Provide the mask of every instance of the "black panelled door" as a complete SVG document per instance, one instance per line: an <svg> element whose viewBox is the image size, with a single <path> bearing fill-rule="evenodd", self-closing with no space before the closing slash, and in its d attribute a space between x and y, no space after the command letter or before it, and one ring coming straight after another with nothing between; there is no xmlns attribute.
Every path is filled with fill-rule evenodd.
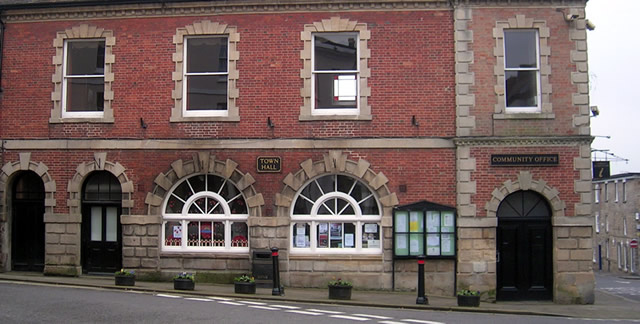
<svg viewBox="0 0 640 324"><path fill-rule="evenodd" d="M552 269L552 244L551 215L549 206L542 196L532 191L520 191L507 196L503 201L498 209L497 251L498 255L497 272L497 299L502 300L535 300L552 299L553 274Z"/></svg>
<svg viewBox="0 0 640 324"><path fill-rule="evenodd" d="M44 189L44 185L41 178L34 172L28 171L18 175L13 188L12 215L12 235L11 250L12 270L17 271L43 271L44 267L45 241L45 227L43 219L44 213L44 202L45 196Z"/></svg>
<svg viewBox="0 0 640 324"><path fill-rule="evenodd" d="M112 273L122 267L122 237L120 220L121 208L121 186L117 179L108 172L97 172L90 175L85 184L83 192L82 221L82 264L84 273Z"/></svg>

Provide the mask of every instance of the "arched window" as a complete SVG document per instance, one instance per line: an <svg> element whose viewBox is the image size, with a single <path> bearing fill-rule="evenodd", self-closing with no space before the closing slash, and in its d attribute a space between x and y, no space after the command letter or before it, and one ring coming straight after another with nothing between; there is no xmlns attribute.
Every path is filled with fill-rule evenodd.
<svg viewBox="0 0 640 324"><path fill-rule="evenodd" d="M349 176L332 174L319 177L309 182L296 194L293 205L291 219L292 254L299 253L320 253L337 254L344 253L377 254L381 253L381 209L376 196L365 184Z"/></svg>
<svg viewBox="0 0 640 324"><path fill-rule="evenodd" d="M237 187L228 180L215 175L194 175L176 184L170 191L163 205L163 251L209 251L248 252L248 229L247 225L248 213L244 197Z"/></svg>

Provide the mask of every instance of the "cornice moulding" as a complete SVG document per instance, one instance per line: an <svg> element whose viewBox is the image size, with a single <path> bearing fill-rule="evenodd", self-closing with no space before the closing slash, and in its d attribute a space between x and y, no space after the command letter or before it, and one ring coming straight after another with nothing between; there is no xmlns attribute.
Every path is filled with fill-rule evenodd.
<svg viewBox="0 0 640 324"><path fill-rule="evenodd" d="M577 136L555 137L533 137L521 136L519 137L489 137L467 138L456 138L453 140L456 146L556 146L579 145L589 145L594 138L590 136Z"/></svg>

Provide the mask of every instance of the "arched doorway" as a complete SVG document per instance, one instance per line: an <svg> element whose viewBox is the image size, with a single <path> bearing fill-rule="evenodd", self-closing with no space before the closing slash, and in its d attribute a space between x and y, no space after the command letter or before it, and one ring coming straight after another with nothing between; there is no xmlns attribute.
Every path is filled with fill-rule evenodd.
<svg viewBox="0 0 640 324"><path fill-rule="evenodd" d="M41 178L35 173L31 171L25 171L18 174L13 186L12 215L11 258L12 262L12 270L19 271L43 271L44 267L45 235L45 227L43 219L45 207L45 199L44 184Z"/></svg>
<svg viewBox="0 0 640 324"><path fill-rule="evenodd" d="M121 185L116 177L105 171L99 171L89 175L83 187L82 196L82 264L84 273L112 273L122 267L122 234L120 221L122 192Z"/></svg>
<svg viewBox="0 0 640 324"><path fill-rule="evenodd" d="M500 204L496 214L498 218L497 243L498 262L497 267L497 300L536 300L551 299L553 286L551 210L547 201L540 195L533 191L517 191L507 196Z"/></svg>

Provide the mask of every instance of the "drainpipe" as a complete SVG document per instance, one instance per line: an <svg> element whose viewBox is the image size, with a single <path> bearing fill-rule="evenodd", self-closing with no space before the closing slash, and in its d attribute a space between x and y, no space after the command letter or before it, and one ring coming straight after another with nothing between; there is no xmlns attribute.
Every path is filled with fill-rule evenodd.
<svg viewBox="0 0 640 324"><path fill-rule="evenodd" d="M1 16L2 12L0 10L0 93L1 95L3 91L2 86L2 73L3 57L4 41L5 29L5 25L1 18Z"/></svg>

